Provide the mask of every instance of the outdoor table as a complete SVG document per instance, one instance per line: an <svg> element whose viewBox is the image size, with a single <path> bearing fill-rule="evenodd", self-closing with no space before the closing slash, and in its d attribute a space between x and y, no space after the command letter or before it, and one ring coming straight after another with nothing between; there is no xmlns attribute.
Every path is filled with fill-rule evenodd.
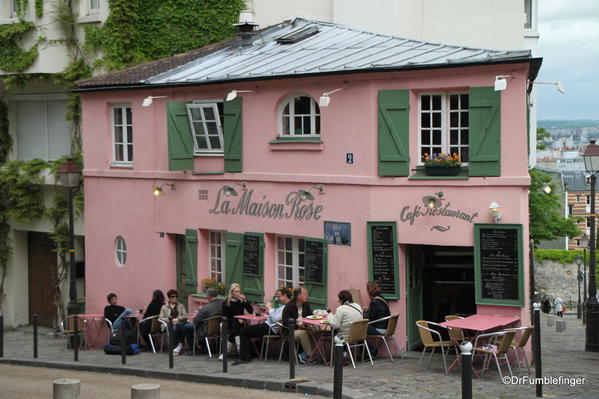
<svg viewBox="0 0 599 399"><path fill-rule="evenodd" d="M443 322L438 324L451 328L458 328L466 330L471 330L476 332L474 338L478 335L483 333L502 328L508 325L518 322L521 318L508 316L497 316L480 314L476 314L462 319L456 319ZM462 356L460 352L456 358L449 367L447 371L451 371L459 361ZM474 374L478 379L478 375L473 367ZM459 347L459 341L454 343Z"/></svg>
<svg viewBox="0 0 599 399"><path fill-rule="evenodd" d="M317 350L326 366L329 366L331 362L327 362L326 351L324 351L322 347L323 337L326 335L322 333L331 330L326 317L320 319L316 319L302 318L299 320L300 322L313 327L318 327L317 329L313 328L309 328L307 329L312 339L315 343L315 347L309 359L312 359L317 352ZM315 334L317 331L320 332L319 336L315 338Z"/></svg>
<svg viewBox="0 0 599 399"><path fill-rule="evenodd" d="M83 332L87 349L103 349L109 339L109 330L104 319L104 314L79 314L78 317L84 321L84 328Z"/></svg>

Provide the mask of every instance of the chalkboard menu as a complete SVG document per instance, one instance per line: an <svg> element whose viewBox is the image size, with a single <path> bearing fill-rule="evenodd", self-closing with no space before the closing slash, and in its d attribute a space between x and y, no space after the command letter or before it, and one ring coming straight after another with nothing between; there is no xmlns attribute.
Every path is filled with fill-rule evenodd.
<svg viewBox="0 0 599 399"><path fill-rule="evenodd" d="M306 283L319 284L325 284L324 275L324 242L321 240L309 240L305 239L305 272L304 279Z"/></svg>
<svg viewBox="0 0 599 399"><path fill-rule="evenodd" d="M370 278L377 283L383 294L392 299L398 297L397 286L397 263L395 223L380 223L369 223L368 227L369 247L369 254Z"/></svg>
<svg viewBox="0 0 599 399"><path fill-rule="evenodd" d="M247 275L260 275L260 237L258 236L245 234L244 236L243 255L243 273Z"/></svg>
<svg viewBox="0 0 599 399"><path fill-rule="evenodd" d="M522 248L521 225L477 225L475 229L476 239L475 255L477 280L477 303L500 304L519 304L523 301L522 294L523 285L522 276Z"/></svg>

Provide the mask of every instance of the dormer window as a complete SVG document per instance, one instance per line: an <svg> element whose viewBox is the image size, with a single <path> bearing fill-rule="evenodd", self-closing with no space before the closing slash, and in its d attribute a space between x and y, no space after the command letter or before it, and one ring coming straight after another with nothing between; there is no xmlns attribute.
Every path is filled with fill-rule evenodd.
<svg viewBox="0 0 599 399"><path fill-rule="evenodd" d="M290 97L283 103L280 115L280 122L279 137L320 137L320 112L319 107L315 100L311 97L306 95L297 94Z"/></svg>

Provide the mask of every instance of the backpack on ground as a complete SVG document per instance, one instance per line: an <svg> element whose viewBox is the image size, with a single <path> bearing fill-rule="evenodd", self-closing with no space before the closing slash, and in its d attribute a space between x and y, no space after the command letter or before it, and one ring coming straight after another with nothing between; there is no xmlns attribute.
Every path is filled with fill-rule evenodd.
<svg viewBox="0 0 599 399"><path fill-rule="evenodd" d="M114 331L110 336L109 344L112 345L120 347L121 345L121 331L117 330L114 330ZM135 342L136 335L134 331L125 331L124 335L125 337L125 346L129 346Z"/></svg>
<svg viewBox="0 0 599 399"><path fill-rule="evenodd" d="M116 345L106 344L104 348L104 350L105 354L112 355L120 355L121 353L121 347L120 345ZM137 344L130 344L125 347L126 353L128 355L134 355L139 354L141 350Z"/></svg>

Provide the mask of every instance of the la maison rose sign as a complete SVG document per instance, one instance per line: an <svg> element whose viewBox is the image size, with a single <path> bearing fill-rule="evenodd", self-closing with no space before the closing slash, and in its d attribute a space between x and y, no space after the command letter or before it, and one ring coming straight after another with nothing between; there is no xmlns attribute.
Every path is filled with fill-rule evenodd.
<svg viewBox="0 0 599 399"><path fill-rule="evenodd" d="M252 199L255 190L247 190L243 192L239 198L229 196L225 194L224 187L218 191L215 202L209 213L217 215L243 215L274 219L289 219L293 218L297 220L320 220L323 209L323 205L315 205L313 199L304 199L298 191L293 191L288 194L283 202L271 202L265 195L259 200Z"/></svg>

